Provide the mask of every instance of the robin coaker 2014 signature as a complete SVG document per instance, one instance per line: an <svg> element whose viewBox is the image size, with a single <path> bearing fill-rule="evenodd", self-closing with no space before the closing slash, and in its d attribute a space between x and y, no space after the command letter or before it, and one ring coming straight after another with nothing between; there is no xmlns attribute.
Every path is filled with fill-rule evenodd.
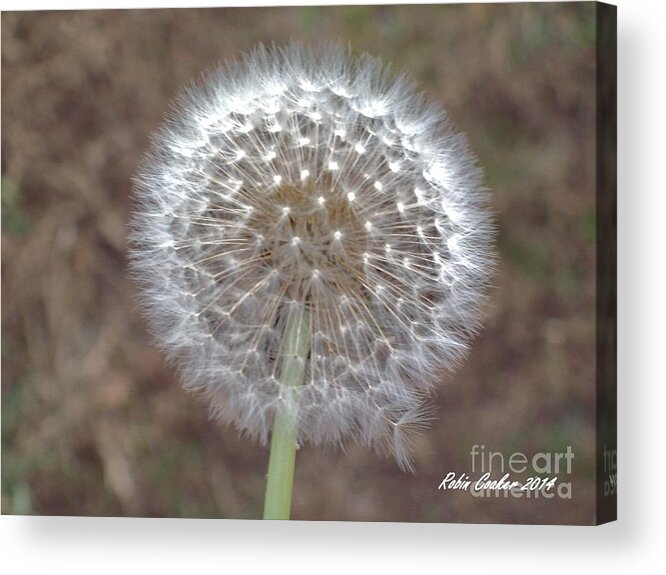
<svg viewBox="0 0 666 575"><path fill-rule="evenodd" d="M471 474L448 472L438 486L438 490L465 490L478 497L503 495L515 497L529 496L550 498L556 496L567 499L571 499L571 482L562 481L560 476L568 476L572 473L574 453L569 445L564 452L539 452L530 457L519 451L506 456L500 452L487 451L484 445L474 445L470 452ZM524 481L512 480L511 473L522 474L527 472L531 474ZM480 473L477 479L472 477L475 473Z"/></svg>

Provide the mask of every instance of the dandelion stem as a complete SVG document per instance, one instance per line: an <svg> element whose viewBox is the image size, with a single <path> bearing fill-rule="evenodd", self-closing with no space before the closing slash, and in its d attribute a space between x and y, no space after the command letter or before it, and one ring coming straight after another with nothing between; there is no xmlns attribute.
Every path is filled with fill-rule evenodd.
<svg viewBox="0 0 666 575"><path fill-rule="evenodd" d="M280 381L284 386L283 397L285 409L276 411L272 432L264 511L264 519L277 519L288 520L290 516L297 441L297 417L298 405L294 394L289 392L302 385L304 380L305 368L310 346L309 335L309 314L303 306L296 311L292 311L289 315L285 329L283 351L281 356Z"/></svg>

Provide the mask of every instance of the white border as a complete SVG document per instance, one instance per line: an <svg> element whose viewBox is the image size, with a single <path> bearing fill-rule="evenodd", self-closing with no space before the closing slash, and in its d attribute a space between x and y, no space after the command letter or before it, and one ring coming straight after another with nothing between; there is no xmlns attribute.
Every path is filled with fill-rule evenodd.
<svg viewBox="0 0 666 575"><path fill-rule="evenodd" d="M666 187L664 178L666 87L663 58L666 51L663 2L643 0L619 0L619 9L619 373L620 431L619 442L620 521L600 528L564 527L326 523L295 522L287 524L237 521L0 517L0 564L7 573L160 573L245 573L255 567L269 573L441 573L595 573L658 572L654 564L664 567L662 514L664 510L664 412L666 405L663 359L666 353L665 278ZM147 1L135 2L40 2L14 1L1 3L2 10L16 9L183 6L182 2ZM193 5L208 6L221 3L199 0ZM251 5L272 5L268 1Z"/></svg>

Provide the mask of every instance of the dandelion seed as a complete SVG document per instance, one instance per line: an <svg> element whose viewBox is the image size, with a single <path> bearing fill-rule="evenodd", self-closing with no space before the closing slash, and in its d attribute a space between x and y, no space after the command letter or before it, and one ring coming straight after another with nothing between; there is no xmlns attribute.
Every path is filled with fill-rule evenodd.
<svg viewBox="0 0 666 575"><path fill-rule="evenodd" d="M354 58L337 46L309 52L295 44L281 50L259 47L240 62L209 75L204 86L191 86L158 136L137 180L138 208L133 220L133 267L143 286L144 303L158 339L170 358L178 363L186 387L206 393L213 415L266 444L278 413L288 413L294 424L296 442L340 444L354 439L395 456L402 468L411 468L410 442L427 420L427 400L442 371L455 369L479 325L479 308L491 269L491 229L481 175L463 137L451 131L438 109L432 106L403 77L390 80L381 62L369 57ZM280 374L286 367L301 372L304 385L287 386Z"/></svg>

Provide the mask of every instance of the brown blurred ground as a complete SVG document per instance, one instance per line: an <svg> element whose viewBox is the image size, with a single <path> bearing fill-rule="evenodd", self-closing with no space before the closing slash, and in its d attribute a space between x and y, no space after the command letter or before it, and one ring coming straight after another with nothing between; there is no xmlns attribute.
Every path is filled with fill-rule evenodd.
<svg viewBox="0 0 666 575"><path fill-rule="evenodd" d="M357 445L344 452L303 447L298 456L294 517L303 519L581 523L593 520L594 367L594 15L591 3L439 6L4 13L2 20L2 513L219 517L260 517L267 451L208 421L204 405L181 389L154 346L136 309L136 289L126 272L126 225L131 207L131 178L176 89L201 72L262 42L339 40L379 56L418 80L431 97L445 105L458 128L466 132L486 171L498 222L500 262L484 327L463 370L447 378L437 397L437 419L417 447L417 473L412 477ZM477 499L466 493L444 494L436 489L446 471L469 471L469 450L475 442L502 452L575 449L573 500Z"/></svg>

